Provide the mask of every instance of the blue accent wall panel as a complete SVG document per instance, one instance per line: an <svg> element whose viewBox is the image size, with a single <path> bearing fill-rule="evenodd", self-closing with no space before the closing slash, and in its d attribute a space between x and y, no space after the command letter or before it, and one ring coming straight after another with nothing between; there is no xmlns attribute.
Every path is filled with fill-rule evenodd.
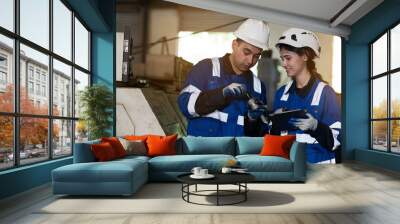
<svg viewBox="0 0 400 224"><path fill-rule="evenodd" d="M11 196L15 194L23 192L35 187L42 185L51 181L51 171L56 168L62 166L67 165L72 163L72 157L64 158L64 159L49 161L43 163L22 167L16 169L4 171L0 172L0 181L1 185L0 192L0 199Z"/></svg>
<svg viewBox="0 0 400 224"><path fill-rule="evenodd" d="M356 149L355 152L355 160L362 162L367 163L371 165L380 167L400 172L400 155L394 155L390 153L369 150L363 149Z"/></svg>
<svg viewBox="0 0 400 224"><path fill-rule="evenodd" d="M369 113L370 98L369 93L369 78L370 74L369 49L369 44L393 25L400 22L400 0L386 0L378 6L351 27L352 32L349 38L344 44L345 51L343 53L345 64L345 72L342 79L345 85L344 92L345 113L343 117L345 125L344 126L345 139L343 149L343 153L344 159L353 159L392 170L399 170L400 158L399 156L386 153L376 152L369 149L370 134Z"/></svg>
<svg viewBox="0 0 400 224"><path fill-rule="evenodd" d="M369 122L369 83L368 79L369 75L368 45L351 45L347 44L345 50L346 65L345 90L346 90L344 100L345 115L343 118L346 125L344 126L346 135L346 139L343 156L347 159L354 159L354 148L362 147L363 148L368 148Z"/></svg>
<svg viewBox="0 0 400 224"><path fill-rule="evenodd" d="M116 116L115 97L116 88L115 87L115 26L116 17L115 8L115 0L103 0L98 2L99 9L106 20L105 20L110 27L111 28L109 32L93 32L91 40L92 42L92 53L91 51L92 59L92 78L93 84L98 83L103 84L109 87L113 94L114 102L113 117L109 118L113 120L113 126L109 128L110 135L115 135L115 125L116 121L115 116Z"/></svg>

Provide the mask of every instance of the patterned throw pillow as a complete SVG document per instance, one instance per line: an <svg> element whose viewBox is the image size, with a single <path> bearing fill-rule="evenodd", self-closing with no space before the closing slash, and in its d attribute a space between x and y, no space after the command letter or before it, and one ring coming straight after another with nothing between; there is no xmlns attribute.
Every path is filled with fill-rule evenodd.
<svg viewBox="0 0 400 224"><path fill-rule="evenodd" d="M120 141L122 145L126 152L126 155L132 155L145 156L147 155L147 151L146 146L144 141L138 140L127 140L123 138L119 138Z"/></svg>

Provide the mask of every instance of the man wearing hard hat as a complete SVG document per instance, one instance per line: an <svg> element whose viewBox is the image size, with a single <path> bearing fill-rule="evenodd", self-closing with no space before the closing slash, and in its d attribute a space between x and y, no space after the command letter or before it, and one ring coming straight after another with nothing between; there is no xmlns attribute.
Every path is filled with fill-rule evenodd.
<svg viewBox="0 0 400 224"><path fill-rule="evenodd" d="M261 120L262 115L266 112L266 108L262 106L256 108L248 106L248 100L251 98L257 99L259 105L266 105L266 90L264 85L250 70L257 62L263 50L267 49L269 34L269 27L265 22L253 19L246 19L233 34L238 38L232 41L232 53L219 58L204 59L195 65L188 75L185 85L179 96L178 101L180 109L188 120L188 127L187 134L193 136L242 136L247 135L254 136L262 133L265 126Z"/></svg>

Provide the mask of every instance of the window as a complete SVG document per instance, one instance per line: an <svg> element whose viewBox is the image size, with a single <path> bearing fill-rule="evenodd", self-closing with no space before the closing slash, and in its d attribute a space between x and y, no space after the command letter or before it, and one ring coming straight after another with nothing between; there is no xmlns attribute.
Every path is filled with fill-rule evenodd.
<svg viewBox="0 0 400 224"><path fill-rule="evenodd" d="M43 86L42 84L42 96L46 97L46 86Z"/></svg>
<svg viewBox="0 0 400 224"><path fill-rule="evenodd" d="M40 84L36 84L36 95L40 95Z"/></svg>
<svg viewBox="0 0 400 224"><path fill-rule="evenodd" d="M5 72L1 71L0 72L0 84L2 85L6 85L7 83L7 74Z"/></svg>
<svg viewBox="0 0 400 224"><path fill-rule="evenodd" d="M49 48L49 13L44 13L49 11L49 0L34 0L36 1L28 0L20 0L20 32L22 36L43 47L47 49Z"/></svg>
<svg viewBox="0 0 400 224"><path fill-rule="evenodd" d="M14 0L1 0L0 3L0 26L11 31L14 31L14 25L13 21L14 13Z"/></svg>
<svg viewBox="0 0 400 224"><path fill-rule="evenodd" d="M58 98L60 93L60 99L63 104L64 102L64 97L65 95L69 96L72 95L72 91L69 89L65 89L65 84L67 83L72 84L72 70L71 66L69 66L59 61L54 59L53 61L54 67L53 75L54 79L53 88L55 94L53 95L54 97L53 104L58 104L59 103ZM65 114L63 113L62 112L62 116L68 116L68 117L72 116L72 108L70 107L66 109ZM55 107L57 105L53 105L56 109L53 110L53 114L60 114L59 108ZM72 98L68 99L66 100L68 100L68 104L71 105L72 103Z"/></svg>
<svg viewBox="0 0 400 224"><path fill-rule="evenodd" d="M7 68L7 56L2 54L0 54L0 68Z"/></svg>
<svg viewBox="0 0 400 224"><path fill-rule="evenodd" d="M40 70L38 69L36 69L36 80L39 81L40 81Z"/></svg>
<svg viewBox="0 0 400 224"><path fill-rule="evenodd" d="M14 85L13 80L14 72L11 65L9 65L12 60L13 56L14 47L14 43L12 39L5 36L0 33L0 74L1 78L0 79L0 112L14 112ZM0 7L1 7L4 2L0 0ZM1 17L5 15L0 15L0 21L4 17ZM0 8L0 14L3 12ZM2 146L0 142L0 149ZM10 135L12 133L7 133ZM1 165L1 159L0 162ZM1 135L0 138L1 140Z"/></svg>
<svg viewBox="0 0 400 224"><path fill-rule="evenodd" d="M75 60L76 64L77 64L86 69L89 69L89 33L87 30L77 18L75 18Z"/></svg>
<svg viewBox="0 0 400 224"><path fill-rule="evenodd" d="M53 23L54 48L54 52L67 59L71 61L72 35L72 25L71 21L72 17L72 12L59 0L53 0Z"/></svg>
<svg viewBox="0 0 400 224"><path fill-rule="evenodd" d="M8 83L7 78L7 71L8 67L7 65L8 61L7 60L7 56L5 54L1 53L0 54L0 91L5 93L7 84Z"/></svg>
<svg viewBox="0 0 400 224"><path fill-rule="evenodd" d="M68 4L68 1L58 0L0 0L0 132L0 170L15 168L24 165L46 161L55 158L72 155L75 136L79 135L84 140L87 132L84 126L76 127L79 119L79 113L74 113L79 91L74 88L88 86L91 74L90 67L90 32L85 24L77 16ZM15 88L15 76L19 81L19 87ZM19 61L15 62L14 58L18 57ZM14 129L19 130L14 135ZM13 21L19 21L16 25ZM5 83L7 87L1 87ZM15 89L19 90L17 95ZM18 107L18 111L13 110Z"/></svg>
<svg viewBox="0 0 400 224"><path fill-rule="evenodd" d="M400 24L390 29L381 36L370 45L371 57L371 79L370 77L371 95L371 149L394 153L400 153L400 91L398 91L398 86L400 86Z"/></svg>
<svg viewBox="0 0 400 224"><path fill-rule="evenodd" d="M29 81L28 84L28 92L30 95L34 93L34 85L32 81Z"/></svg>
<svg viewBox="0 0 400 224"><path fill-rule="evenodd" d="M33 68L34 67L30 66L29 67L28 75L30 80L33 80L34 78L34 73Z"/></svg>

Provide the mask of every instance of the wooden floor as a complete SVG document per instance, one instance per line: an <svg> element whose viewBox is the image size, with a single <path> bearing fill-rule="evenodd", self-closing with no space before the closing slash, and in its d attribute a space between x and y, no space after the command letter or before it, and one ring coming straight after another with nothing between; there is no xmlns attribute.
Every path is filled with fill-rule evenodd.
<svg viewBox="0 0 400 224"><path fill-rule="evenodd" d="M309 168L308 183L317 183L350 203L354 201L361 202L367 205L362 209L361 213L351 214L233 214L113 214L37 214L33 212L39 207L54 200L49 185L40 187L31 191L13 197L0 202L0 223L10 224L15 223L40 224L61 223L77 223L92 224L96 223L113 224L178 224L182 223L215 224L225 223L232 224L242 223L246 224L261 223L302 223L306 224L321 223L359 223L400 224L400 174L391 172L357 163L345 163L345 164L313 166Z"/></svg>

